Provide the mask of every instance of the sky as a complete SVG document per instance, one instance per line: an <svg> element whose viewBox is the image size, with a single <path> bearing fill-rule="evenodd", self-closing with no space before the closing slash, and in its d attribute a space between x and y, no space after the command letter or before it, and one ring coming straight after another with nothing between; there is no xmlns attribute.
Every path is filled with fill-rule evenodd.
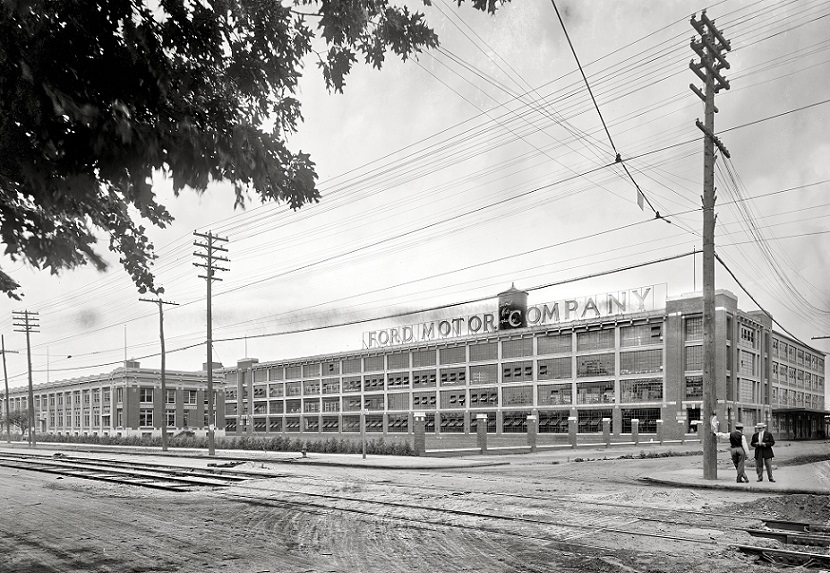
<svg viewBox="0 0 830 573"><path fill-rule="evenodd" d="M716 250L728 269L716 264L716 288L734 292L743 311L765 309L785 330L821 351L830 351L830 340L810 340L830 333L830 181L830 1L678 1L604 0L555 2L597 104L596 108L550 0L515 0L489 15L443 0L423 9L442 46L403 63L390 56L381 71L358 65L347 79L345 94L329 94L312 56L307 61L299 93L305 120L288 145L311 155L318 168L321 202L294 212L280 204L250 202L246 210L235 210L232 188L216 182L201 196L187 190L175 199L170 181L157 177L154 190L176 219L170 227L148 231L159 256L154 268L165 293L164 323L168 369L198 370L206 360L206 284L196 263L193 231L227 237L227 269L213 286L213 359L229 367L245 356L267 361L362 349L363 332L492 310L497 294L513 285L529 291L530 304L659 284L673 297L701 289L703 144L694 120L703 118L703 104L688 86L701 84L690 68L691 15L705 9L731 44L725 75L731 88L717 93L715 129L732 158L717 158ZM0 300L0 332L10 353L6 355L10 388L27 384L25 336L13 328L12 311L38 311L39 332L31 334L34 383L81 377L111 371L129 357L148 367L160 367L158 306L143 301L114 256L105 274L88 267L53 275L4 258L0 265L23 285L24 301ZM618 152L647 199L641 210L633 182L613 160Z"/></svg>

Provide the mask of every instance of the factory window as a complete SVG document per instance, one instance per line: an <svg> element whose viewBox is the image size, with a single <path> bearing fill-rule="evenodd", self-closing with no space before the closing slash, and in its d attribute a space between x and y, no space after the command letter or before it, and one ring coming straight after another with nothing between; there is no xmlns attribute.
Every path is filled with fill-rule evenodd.
<svg viewBox="0 0 830 573"><path fill-rule="evenodd" d="M286 379L296 379L301 378L302 374L302 370L301 366L298 365L294 366L287 366L285 369L285 373Z"/></svg>
<svg viewBox="0 0 830 573"><path fill-rule="evenodd" d="M361 392L362 383L361 377L357 376L352 377L344 377L342 381L343 393Z"/></svg>
<svg viewBox="0 0 830 573"><path fill-rule="evenodd" d="M353 358L351 359L347 359L342 361L342 373L346 374L361 373L361 358Z"/></svg>
<svg viewBox="0 0 830 573"><path fill-rule="evenodd" d="M322 385L322 394L335 394L340 393L340 379L324 379Z"/></svg>
<svg viewBox="0 0 830 573"><path fill-rule="evenodd" d="M799 349L797 352L797 363L800 365L804 365L804 351Z"/></svg>
<svg viewBox="0 0 830 573"><path fill-rule="evenodd" d="M343 398L343 411L360 411L362 408L362 398L359 396L349 396Z"/></svg>
<svg viewBox="0 0 830 573"><path fill-rule="evenodd" d="M524 386L504 387L502 390L502 407L517 406L533 406L533 386L526 385Z"/></svg>
<svg viewBox="0 0 830 573"><path fill-rule="evenodd" d="M481 412L470 412L470 433L476 434L478 430L478 424L479 422L477 417L479 414L483 414L487 417L486 422L486 433L496 433L497 429L497 414L491 412L487 413Z"/></svg>
<svg viewBox="0 0 830 573"><path fill-rule="evenodd" d="M408 421L408 415L390 415L387 420L388 426L388 432L405 433L409 432Z"/></svg>
<svg viewBox="0 0 830 573"><path fill-rule="evenodd" d="M139 426L144 427L148 427L153 425L153 409L139 409ZM80 427L80 421L79 416L76 416L76 425Z"/></svg>
<svg viewBox="0 0 830 573"><path fill-rule="evenodd" d="M322 402L323 412L338 412L340 409L340 398L323 398Z"/></svg>
<svg viewBox="0 0 830 573"><path fill-rule="evenodd" d="M365 421L365 428L366 432L373 433L383 433L383 415L364 415Z"/></svg>
<svg viewBox="0 0 830 573"><path fill-rule="evenodd" d="M259 383L267 381L267 369L265 368L252 369L252 379L253 383Z"/></svg>
<svg viewBox="0 0 830 573"><path fill-rule="evenodd" d="M577 357L577 377L605 376L615 374L615 358L613 353L605 354L583 355Z"/></svg>
<svg viewBox="0 0 830 573"><path fill-rule="evenodd" d="M109 388L104 388L106 389L103 389L102 400L105 404L110 402L110 390Z"/></svg>
<svg viewBox="0 0 830 573"><path fill-rule="evenodd" d="M322 428L323 432L339 432L339 419L336 417L324 416L322 420Z"/></svg>
<svg viewBox="0 0 830 573"><path fill-rule="evenodd" d="M757 358L753 353L742 350L739 350L739 373L750 376L756 376L756 371Z"/></svg>
<svg viewBox="0 0 830 573"><path fill-rule="evenodd" d="M480 365L470 366L470 384L478 385L479 384L492 384L498 382L498 368L496 364L489 364L485 365Z"/></svg>
<svg viewBox="0 0 830 573"><path fill-rule="evenodd" d="M503 363L502 367L503 369L502 374L503 382L508 382L533 381L533 361L522 361L518 362Z"/></svg>
<svg viewBox="0 0 830 573"><path fill-rule="evenodd" d="M427 366L436 366L436 350L421 350L412 352L412 364L413 368L417 368Z"/></svg>
<svg viewBox="0 0 830 573"><path fill-rule="evenodd" d="M755 348L755 340L756 333L755 329L745 325L740 325L740 337L739 344L742 346L746 346L751 348Z"/></svg>
<svg viewBox="0 0 830 573"><path fill-rule="evenodd" d="M271 400L269 403L269 414L282 414L284 411L284 402L281 400Z"/></svg>
<svg viewBox="0 0 830 573"><path fill-rule="evenodd" d="M527 417L532 413L528 411L506 411L502 413L502 433L527 433Z"/></svg>
<svg viewBox="0 0 830 573"><path fill-rule="evenodd" d="M614 392L614 381L603 381L601 382L582 382L577 384L577 404L613 403L615 395Z"/></svg>
<svg viewBox="0 0 830 573"><path fill-rule="evenodd" d="M324 361L321 368L323 376L340 375L340 365L339 361Z"/></svg>
<svg viewBox="0 0 830 573"><path fill-rule="evenodd" d="M441 433L464 433L464 414L448 414L442 413L440 417L440 429Z"/></svg>
<svg viewBox="0 0 830 573"><path fill-rule="evenodd" d="M686 376L685 391L685 399L690 400L702 400L703 394L703 376Z"/></svg>
<svg viewBox="0 0 830 573"><path fill-rule="evenodd" d="M698 345L696 346L689 346L685 347L685 371L699 371L703 370L703 346Z"/></svg>
<svg viewBox="0 0 830 573"><path fill-rule="evenodd" d="M788 358L789 362L794 363L796 362L796 347L792 345L788 345Z"/></svg>
<svg viewBox="0 0 830 573"><path fill-rule="evenodd" d="M638 419L638 433L656 433L657 429L656 421L660 418L660 408L640 408L638 409L621 409L622 429L622 433L631 433L632 429L631 419Z"/></svg>
<svg viewBox="0 0 830 573"><path fill-rule="evenodd" d="M267 410L267 401L258 401L254 403L253 410L252 414L265 414Z"/></svg>
<svg viewBox="0 0 830 573"><path fill-rule="evenodd" d="M663 397L663 384L661 379L633 379L629 380L620 380L620 399L622 403L635 402L646 402L661 401Z"/></svg>
<svg viewBox="0 0 830 573"><path fill-rule="evenodd" d="M237 422L235 418L229 418L227 419L226 420L226 427L225 425L226 432L236 432L237 428Z"/></svg>
<svg viewBox="0 0 830 573"><path fill-rule="evenodd" d="M656 372L661 372L663 363L662 349L656 349L654 350L643 350L620 353L620 374L636 374Z"/></svg>
<svg viewBox="0 0 830 573"><path fill-rule="evenodd" d="M387 395L387 410L409 410L409 393L391 393Z"/></svg>
<svg viewBox="0 0 830 573"><path fill-rule="evenodd" d="M501 341L502 349L502 358L519 358L533 355L533 338L529 336L518 339Z"/></svg>
<svg viewBox="0 0 830 573"><path fill-rule="evenodd" d="M441 409L449 409L466 408L466 391L441 391Z"/></svg>
<svg viewBox="0 0 830 573"><path fill-rule="evenodd" d="M559 405L572 404L572 389L571 384L546 384L539 385L537 390L539 406L548 405Z"/></svg>
<svg viewBox="0 0 830 573"><path fill-rule="evenodd" d="M268 387L268 396L273 398L278 397L282 397L284 394L284 385L281 383L274 384L270 384Z"/></svg>
<svg viewBox="0 0 830 573"><path fill-rule="evenodd" d="M625 326L620 328L620 347L632 347L646 345L659 344L662 340L662 324L644 324L640 325Z"/></svg>
<svg viewBox="0 0 830 573"><path fill-rule="evenodd" d="M486 342L470 345L470 361L473 362L485 361L498 359L498 346L496 342Z"/></svg>
<svg viewBox="0 0 830 573"><path fill-rule="evenodd" d="M604 329L577 333L577 351L583 351L596 350L614 348L615 344L614 328L608 328Z"/></svg>
<svg viewBox="0 0 830 573"><path fill-rule="evenodd" d="M253 387L253 398L258 399L265 398L267 389L265 385L257 385Z"/></svg>
<svg viewBox="0 0 830 573"><path fill-rule="evenodd" d="M309 417L303 417L304 427L304 431L309 432L320 432L320 424L319 417L315 416Z"/></svg>
<svg viewBox="0 0 830 573"><path fill-rule="evenodd" d="M226 396L226 400L230 400L235 401L237 396L237 394L236 389L232 389L228 388L230 389L226 389L225 396Z"/></svg>
<svg viewBox="0 0 830 573"><path fill-rule="evenodd" d="M285 404L286 412L290 414L297 414L301 412L301 400L297 399L293 400L286 400Z"/></svg>
<svg viewBox="0 0 830 573"><path fill-rule="evenodd" d="M568 419L570 413L566 410L542 410L538 412L538 433L567 433L569 424Z"/></svg>
<svg viewBox="0 0 830 573"><path fill-rule="evenodd" d="M542 359L538 360L538 380L568 379L572 377L572 361L570 356L562 358Z"/></svg>
<svg viewBox="0 0 830 573"><path fill-rule="evenodd" d="M572 352L572 336L571 332L566 334L562 334L539 336L537 339L537 350L539 355Z"/></svg>
<svg viewBox="0 0 830 573"><path fill-rule="evenodd" d="M286 390L286 396L300 396L302 391L301 382L289 382L285 384Z"/></svg>
<svg viewBox="0 0 830 573"><path fill-rule="evenodd" d="M267 431L267 422L266 418L253 418L253 432L263 433Z"/></svg>
<svg viewBox="0 0 830 573"><path fill-rule="evenodd" d="M466 382L466 368L444 368L440 370L440 376L441 386L464 385Z"/></svg>
<svg viewBox="0 0 830 573"><path fill-rule="evenodd" d="M375 391L384 389L384 379L383 375L370 375L368 376L364 376L363 387L364 392L367 391Z"/></svg>
<svg viewBox="0 0 830 573"><path fill-rule="evenodd" d="M313 399L304 399L303 403L304 413L315 413L320 411L320 398L315 398Z"/></svg>
<svg viewBox="0 0 830 573"><path fill-rule="evenodd" d="M597 409L584 410L580 409L577 414L577 431L580 433L600 433L603 431L602 418L612 418L612 411L609 409Z"/></svg>
<svg viewBox="0 0 830 573"><path fill-rule="evenodd" d="M139 402L144 403L153 403L153 388L141 387L139 390ZM78 402L77 398L75 403L79 403ZM76 399L78 396L76 393Z"/></svg>
<svg viewBox="0 0 830 573"><path fill-rule="evenodd" d="M434 370L427 371L413 372L412 379L413 387L432 387L436 386L436 380L437 376Z"/></svg>
<svg viewBox="0 0 830 573"><path fill-rule="evenodd" d="M342 416L342 432L360 432L360 416Z"/></svg>
<svg viewBox="0 0 830 573"><path fill-rule="evenodd" d="M269 417L268 420L268 424L269 432L282 432L282 418L278 417Z"/></svg>
<svg viewBox="0 0 830 573"><path fill-rule="evenodd" d="M376 394L372 395L366 395L364 398L364 408L368 410L379 411L384 411L384 406L385 400L383 394Z"/></svg>
<svg viewBox="0 0 830 573"><path fill-rule="evenodd" d="M320 380L308 380L303 382L303 395L320 395Z"/></svg>
<svg viewBox="0 0 830 573"><path fill-rule="evenodd" d="M409 374L405 372L398 372L400 373L387 374L387 388L391 389L394 388L409 388Z"/></svg>
<svg viewBox="0 0 830 573"><path fill-rule="evenodd" d="M369 356L364 358L364 372L382 371L384 368L384 355L378 355L376 356Z"/></svg>
<svg viewBox="0 0 830 573"><path fill-rule="evenodd" d="M284 380L284 370L282 366L273 366L268 368L268 379L271 381Z"/></svg>
<svg viewBox="0 0 830 573"><path fill-rule="evenodd" d="M703 316L696 316L694 317L687 317L685 320L685 336L687 341L696 341L703 340Z"/></svg>
<svg viewBox="0 0 830 573"><path fill-rule="evenodd" d="M303 377L313 377L321 375L321 363L316 363L314 364L309 364L303 365L302 369L302 373Z"/></svg>
<svg viewBox="0 0 830 573"><path fill-rule="evenodd" d="M177 391L168 389L167 391L166 389L166 404L175 404L176 400L176 392Z"/></svg>
<svg viewBox="0 0 830 573"><path fill-rule="evenodd" d="M771 343L772 347L772 352L773 356L778 357L779 355L779 340L775 338L773 338Z"/></svg>
<svg viewBox="0 0 830 573"><path fill-rule="evenodd" d="M443 365L461 363L466 362L466 346L452 346L439 349L440 364Z"/></svg>
<svg viewBox="0 0 830 573"><path fill-rule="evenodd" d="M395 370L408 369L410 365L409 352L396 351L391 353L387 356L388 370Z"/></svg>
<svg viewBox="0 0 830 573"><path fill-rule="evenodd" d="M470 407L497 407L499 402L498 397L498 390L495 388L491 388L487 389L474 389L470 390Z"/></svg>
<svg viewBox="0 0 830 573"><path fill-rule="evenodd" d="M285 419L285 431L290 432L300 432L300 417L289 417Z"/></svg>
<svg viewBox="0 0 830 573"><path fill-rule="evenodd" d="M436 396L435 392L430 392L428 393L413 393L413 410L424 409L436 409Z"/></svg>

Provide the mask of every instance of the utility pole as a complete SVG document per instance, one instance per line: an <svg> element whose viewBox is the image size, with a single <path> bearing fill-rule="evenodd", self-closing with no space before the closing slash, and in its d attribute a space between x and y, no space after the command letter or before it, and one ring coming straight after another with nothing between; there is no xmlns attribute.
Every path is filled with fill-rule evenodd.
<svg viewBox="0 0 830 573"><path fill-rule="evenodd" d="M28 402L29 446L36 447L35 430L34 401L33 390L32 373L30 333L35 332L39 332L38 313L25 310L23 311L13 311L13 319L16 332L25 332L27 345L28 383Z"/></svg>
<svg viewBox="0 0 830 573"><path fill-rule="evenodd" d="M713 424L717 405L715 371L715 281L714 258L715 205L716 199L714 182L715 146L729 159L729 153L714 133L714 115L718 110L714 103L714 95L722 89L729 89L729 82L720 74L720 70L731 68L722 53L731 50L730 44L707 16L704 9L698 21L692 16L689 22L701 37L691 39L691 48L700 58L700 62L691 61L689 67L705 85L705 93L691 83L690 88L705 103L705 115L704 124L697 120L696 125L704 134L704 173L703 214L703 322L704 337L703 350L704 357L702 422L705 429L701 434L703 453L704 479L717 480L717 447Z"/></svg>
<svg viewBox="0 0 830 573"><path fill-rule="evenodd" d="M10 422L9 418L10 414L9 397L8 379L6 363L6 353L12 353L17 354L17 351L10 351L5 349L4 335L0 335L0 353L2 353L3 368L5 384L5 415L6 427L7 443L10 443Z"/></svg>
<svg viewBox="0 0 830 573"><path fill-rule="evenodd" d="M223 280L213 275L217 271L225 271L229 269L216 266L216 262L228 263L229 259L215 252L226 253L227 249L215 243L220 242L227 242L228 239L213 235L210 231L206 234L193 232L197 238L193 245L204 250L200 252L193 252L195 256L205 262L195 262L194 266L205 269L205 274L198 277L205 279L207 283L207 358L208 430L207 434L208 442L208 455L215 456L215 439L214 434L216 418L214 412L213 387L212 331L212 282Z"/></svg>
<svg viewBox="0 0 830 573"><path fill-rule="evenodd" d="M166 380L166 358L164 329L163 304L174 305L178 305L177 303L162 300L161 296L164 292L164 287L159 287L155 292L159 298L151 299L139 298L140 301L153 303L158 305L159 315L159 325L161 358L161 377L160 382L162 398L162 420L161 427L162 449L165 453L168 449L167 423Z"/></svg>

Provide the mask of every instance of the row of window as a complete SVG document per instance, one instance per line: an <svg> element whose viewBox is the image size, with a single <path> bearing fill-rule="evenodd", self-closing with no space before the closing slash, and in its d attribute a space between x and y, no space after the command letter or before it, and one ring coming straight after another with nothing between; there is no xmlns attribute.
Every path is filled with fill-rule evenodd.
<svg viewBox="0 0 830 573"><path fill-rule="evenodd" d="M772 349L772 356L788 362L806 367L818 372L824 372L824 358L798 348L779 339L773 338L771 343Z"/></svg>
<svg viewBox="0 0 830 573"><path fill-rule="evenodd" d="M322 416L287 417L283 418L267 417L226 421L226 432L234 432L250 428L254 432L361 432L360 416ZM470 413L469 418L463 414L442 413L438 414L426 413L425 418L425 432L456 433L476 433L478 429L477 413ZM486 421L487 433L497 433L500 418L502 433L527 433L529 411L506 411L499 414L489 413ZM638 419L638 431L645 433L655 433L660 415L660 408L621 409L622 433L631 433L633 419ZM390 432L411 432L409 415L387 415L384 429L384 415L365 415L365 432L371 433ZM569 410L538 411L538 433L567 433L569 429ZM610 419L612 410L608 409L594 410L577 410L577 433L603 433L603 418Z"/></svg>
<svg viewBox="0 0 830 573"><path fill-rule="evenodd" d="M385 371L490 361L560 353L612 349L616 347L616 334L619 329L620 348L659 344L662 342L662 323L607 328L574 333L531 335L499 342L488 341L466 345L455 345L434 349L393 351L382 355L359 357L301 365L278 365L253 367L253 382L278 381ZM238 372L229 372L225 381L232 384L237 381Z"/></svg>

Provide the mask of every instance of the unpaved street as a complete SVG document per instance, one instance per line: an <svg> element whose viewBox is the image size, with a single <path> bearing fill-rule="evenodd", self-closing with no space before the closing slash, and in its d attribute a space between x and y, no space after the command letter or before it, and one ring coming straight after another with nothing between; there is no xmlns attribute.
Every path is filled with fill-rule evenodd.
<svg viewBox="0 0 830 573"><path fill-rule="evenodd" d="M159 491L0 467L0 496L7 501L0 508L0 572L254 572L577 571L670 573L772 571L729 547L735 543L760 544L737 527L749 527L758 516L785 513L781 518L828 517L827 496L769 496L743 492L646 486L635 478L671 464L699 464L699 456L618 460L604 453L584 462L544 454L504 457L508 465L458 470L369 470L350 467L304 466L250 462L237 467L270 472L276 477L246 481L228 488L204 488L184 493Z"/></svg>

